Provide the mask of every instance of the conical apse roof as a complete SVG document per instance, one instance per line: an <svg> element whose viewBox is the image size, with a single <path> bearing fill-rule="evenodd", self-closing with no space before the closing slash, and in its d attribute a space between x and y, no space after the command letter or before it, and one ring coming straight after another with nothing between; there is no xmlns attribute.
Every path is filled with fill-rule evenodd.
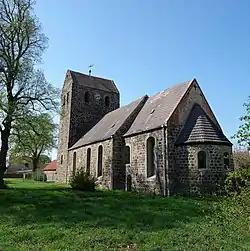
<svg viewBox="0 0 250 251"><path fill-rule="evenodd" d="M228 145L232 145L232 144L226 137L223 133L221 129L213 122L199 104L195 104L191 111L189 116L178 138L177 137L176 145L186 144L201 143L221 144Z"/></svg>

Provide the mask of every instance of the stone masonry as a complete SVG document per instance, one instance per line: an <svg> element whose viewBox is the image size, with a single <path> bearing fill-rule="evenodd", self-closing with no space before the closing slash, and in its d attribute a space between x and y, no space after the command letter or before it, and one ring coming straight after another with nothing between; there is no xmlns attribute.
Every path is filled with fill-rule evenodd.
<svg viewBox="0 0 250 251"><path fill-rule="evenodd" d="M99 186L106 189L120 189L163 194L164 190L169 194L197 191L215 191L224 180L228 171L233 170L232 146L223 133L220 126L196 80L189 81L165 90L151 97L145 96L139 100L119 109L119 93L112 81L102 79L68 71L62 92L62 113L60 121L60 129L57 168L59 180L63 182L68 182L70 176L73 172L74 164L76 169L86 169L90 160L90 174L96 177ZM103 150L102 159L102 173L98 175L98 166L100 162L98 150L101 145ZM206 168L200 168L198 155L201 151L205 156L202 161ZM153 160L154 171L153 175L147 175L150 166ZM153 139L154 144L152 150L147 143L149 139ZM211 128L203 131L202 126ZM107 95L109 101L107 106L106 101ZM86 94L88 92L88 99L86 102ZM90 153L90 159L86 156ZM225 165L225 155L226 159L227 165ZM115 126L120 123L119 127Z"/></svg>

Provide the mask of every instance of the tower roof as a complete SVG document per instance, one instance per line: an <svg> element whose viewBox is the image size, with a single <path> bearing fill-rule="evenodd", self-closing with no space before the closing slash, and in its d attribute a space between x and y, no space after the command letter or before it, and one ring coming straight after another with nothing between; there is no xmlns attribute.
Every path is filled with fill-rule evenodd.
<svg viewBox="0 0 250 251"><path fill-rule="evenodd" d="M232 145L232 144L226 137L223 133L221 129L214 123L202 108L199 104L195 104L191 111L189 116L178 138L177 137L176 145L186 144L199 143L206 143L219 144Z"/></svg>
<svg viewBox="0 0 250 251"><path fill-rule="evenodd" d="M98 77L92 76L87 75L82 73L69 70L70 73L72 77L74 83L86 86L92 88L105 91L108 92L115 93L119 93L119 92L113 80L110 80Z"/></svg>

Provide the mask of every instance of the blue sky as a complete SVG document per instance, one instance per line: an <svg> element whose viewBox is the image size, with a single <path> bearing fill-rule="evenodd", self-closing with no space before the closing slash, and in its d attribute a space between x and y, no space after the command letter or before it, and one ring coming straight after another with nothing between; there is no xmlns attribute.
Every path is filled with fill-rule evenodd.
<svg viewBox="0 0 250 251"><path fill-rule="evenodd" d="M211 0L207 1L195 0L78 0L71 1L65 0L55 0L51 1L37 0L35 11L49 40L49 47L45 53L42 67L48 80L56 86L61 87L65 76L66 70L70 69L87 73L89 64L94 64L93 75L109 78L115 81L121 93L121 103L126 104L145 94L151 95L171 86L195 77L198 81L222 127L225 134L229 137L234 134L240 124L238 119L244 112L243 104L250 94L250 0Z"/></svg>

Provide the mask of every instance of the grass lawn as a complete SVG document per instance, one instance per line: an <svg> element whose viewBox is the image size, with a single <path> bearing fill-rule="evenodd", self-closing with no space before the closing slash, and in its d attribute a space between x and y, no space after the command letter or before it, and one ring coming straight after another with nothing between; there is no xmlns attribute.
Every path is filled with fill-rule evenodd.
<svg viewBox="0 0 250 251"><path fill-rule="evenodd" d="M250 214L249 210L250 194L246 194L237 200L217 198L184 198L178 197L164 198L156 196L152 197L116 191L100 191L93 193L87 193L72 191L66 186L13 179L9 180L11 189L0 191L0 250L50 250L135 250L241 250L250 250Z"/></svg>

